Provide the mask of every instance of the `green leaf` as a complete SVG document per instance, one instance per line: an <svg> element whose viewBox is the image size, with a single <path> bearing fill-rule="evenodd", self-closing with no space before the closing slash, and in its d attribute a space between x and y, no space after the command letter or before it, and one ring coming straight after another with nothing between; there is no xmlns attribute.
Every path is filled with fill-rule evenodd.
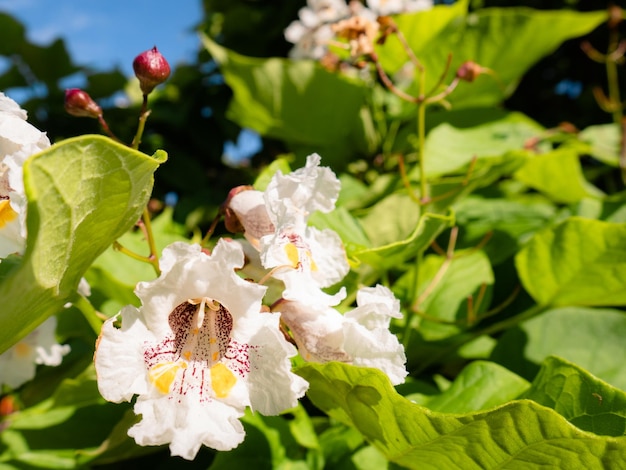
<svg viewBox="0 0 626 470"><path fill-rule="evenodd" d="M415 13L398 15L394 16L394 20L413 50L419 55L422 49L422 45L427 44L437 39L442 32L456 19L463 16L467 12L468 0L456 1L453 5L439 5L425 11ZM395 74L404 66L408 60L405 48L395 35L390 35L386 40L383 46L376 47L381 65L388 73Z"/></svg>
<svg viewBox="0 0 626 470"><path fill-rule="evenodd" d="M523 323L516 328L507 330L499 339L497 346L492 353L491 358L511 370L527 378L534 377L540 364L550 355L556 355L577 364L603 380L626 391L626 351L624 347L624 339L626 335L626 315L622 311L606 309L575 307L565 307L548 311Z"/></svg>
<svg viewBox="0 0 626 470"><path fill-rule="evenodd" d="M84 136L63 141L28 160L24 166L25 189L28 200L28 235L26 251L21 265L7 276L0 285L0 296L3 300L3 307L0 313L0 352L5 350L50 315L58 311L76 290L81 277L96 258L138 220L149 198L153 183L153 172L167 158L162 151L151 157L100 136Z"/></svg>
<svg viewBox="0 0 626 470"><path fill-rule="evenodd" d="M576 202L588 197L601 198L605 194L585 180L580 163L578 154L573 148L560 148L547 153L536 155L526 160L525 164L514 174L514 178L543 193L555 202L566 203Z"/></svg>
<svg viewBox="0 0 626 470"><path fill-rule="evenodd" d="M494 281L493 274L489 260L483 252L468 250L459 252L451 259L438 255L427 255L419 267L419 274L416 278L414 268L407 270L403 276L394 284L394 293L405 302L411 305L416 305L426 317L421 323L419 328L421 337L432 342L455 334L464 326L470 327L472 319L468 317L467 299L471 296L476 296L483 285L492 285ZM416 292L418 298L407 297L410 292ZM420 281L417 289L412 287L416 279ZM436 321L449 323L444 326ZM488 302L483 299L483 308ZM429 317L435 321L428 321ZM479 311L473 314L478 315Z"/></svg>
<svg viewBox="0 0 626 470"><path fill-rule="evenodd" d="M479 411L503 404L518 397L529 388L530 384L526 380L503 367L489 361L474 361L467 365L455 379L451 386L444 392L423 403L428 408L435 411L454 413L463 413Z"/></svg>
<svg viewBox="0 0 626 470"><path fill-rule="evenodd" d="M613 306L626 304L626 246L626 225L573 217L560 224L536 234L526 246L516 255L515 262L523 286L538 304L557 306L573 305L594 306Z"/></svg>
<svg viewBox="0 0 626 470"><path fill-rule="evenodd" d="M99 256L93 264L87 274L87 279L92 283L92 295L103 296L106 301L114 300L116 304L136 304L137 300L133 293L134 288L138 282L155 278L156 274L152 265L134 259L110 247ZM159 253L168 245L176 241L187 241L185 228L173 220L173 208L167 208L152 221L152 228L157 249ZM127 232L116 240L124 247L138 254L148 256L149 248L142 231L138 230L133 232ZM99 304L97 308L101 308L103 304Z"/></svg>
<svg viewBox="0 0 626 470"><path fill-rule="evenodd" d="M496 198L487 198L471 195L458 202L454 207L457 223L460 227L460 237L465 246L478 244L487 234L491 233L488 243L483 248L493 264L497 264L514 254L534 233L543 228L555 218L556 212L555 206L542 201Z"/></svg>
<svg viewBox="0 0 626 470"><path fill-rule="evenodd" d="M545 406L552 408L579 428L599 435L622 436L626 434L626 393L617 389L602 381L583 369L570 362L558 357L548 357L544 362L540 371L529 390L524 394L524 398L531 399Z"/></svg>
<svg viewBox="0 0 626 470"><path fill-rule="evenodd" d="M378 220L371 213L367 216L370 223L370 236L375 233L374 223L379 226L388 225L388 227L381 228L376 236L381 240L389 239L388 243L374 247L356 249L351 252L351 256L361 262L367 263L377 269L389 269L398 266L418 253L425 250L439 233L446 228L452 225L454 218L452 214L444 215L425 213L420 216L411 233L407 236L394 238L392 232L408 227L403 223L400 227L394 226L398 215L404 213L400 210L392 212L386 212L383 218ZM413 203L415 213L419 213L419 207ZM392 207L386 208L393 211ZM384 225L380 220L385 220Z"/></svg>
<svg viewBox="0 0 626 470"><path fill-rule="evenodd" d="M493 71L493 75L484 73L471 83L462 82L448 98L453 107L486 106L496 105L512 93L523 74L540 59L550 54L564 41L589 33L607 19L607 10L583 13L570 10L537 10L521 8L486 8L466 14L461 13L435 35L427 35L423 41L417 33L411 35L409 44L427 70L426 90L430 89L441 74L448 55L452 55L450 70L454 73L464 61L470 60ZM412 15L401 22L401 31L411 32L414 27L428 22L431 15L434 22L441 13L428 11L417 15ZM411 94L417 94L417 79L409 89ZM406 54L396 54L400 61L406 62ZM387 55L383 47L378 55Z"/></svg>
<svg viewBox="0 0 626 470"><path fill-rule="evenodd" d="M499 157L509 151L523 149L526 141L541 132L543 128L529 118L519 113L511 113L505 117L496 121L469 128L456 128L446 123L441 124L429 132L425 142L426 168L426 176L436 176L456 171L470 163L473 158L484 159ZM416 174L419 168L415 168L412 174Z"/></svg>
<svg viewBox="0 0 626 470"><path fill-rule="evenodd" d="M447 414L434 412L413 403L397 394L384 374L378 370L361 368L339 363L328 363L321 365L307 364L296 371L311 384L307 394L316 406L337 420L355 427L391 461L409 468L438 470L447 468L482 469L545 467L568 470L575 468L595 469L618 468L626 458L626 438L602 437L577 429L555 411L528 400L514 401L488 411L470 414Z"/></svg>
<svg viewBox="0 0 626 470"><path fill-rule="evenodd" d="M206 36L202 36L204 45L219 64L225 80L233 91L233 97L226 115L242 127L250 128L265 136L284 140L302 157L309 153L318 152L324 160L336 168L344 166L346 153L371 150L376 147L368 143L367 130L371 125L371 117L365 105L370 91L364 82L329 72L313 61L295 61L279 58L263 59L243 56L218 45ZM340 106L330 105L341 102Z"/></svg>
<svg viewBox="0 0 626 470"><path fill-rule="evenodd" d="M590 126L582 130L578 135L579 139L590 146L589 152L591 156L604 163L615 167L619 166L620 130L618 126L613 123L606 124Z"/></svg>

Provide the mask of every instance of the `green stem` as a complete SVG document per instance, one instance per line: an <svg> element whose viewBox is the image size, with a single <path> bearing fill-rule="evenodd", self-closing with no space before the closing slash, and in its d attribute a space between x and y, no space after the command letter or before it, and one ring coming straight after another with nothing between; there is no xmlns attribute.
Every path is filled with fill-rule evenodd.
<svg viewBox="0 0 626 470"><path fill-rule="evenodd" d="M417 255L415 261L413 280L408 297L410 299L417 299L419 290L419 267L421 266L423 259L423 253L421 250ZM406 309L406 316L404 330L402 336L402 342L405 349L408 347L413 320L416 314L413 308L413 301Z"/></svg>
<svg viewBox="0 0 626 470"><path fill-rule="evenodd" d="M420 186L421 200L424 206L428 204L429 194L428 185L426 177L425 138L425 118L426 102L418 102L418 124L417 122L418 130L418 146L419 156L420 178Z"/></svg>
<svg viewBox="0 0 626 470"><path fill-rule="evenodd" d="M149 246L150 253L148 260L153 267L157 275L160 275L159 263L156 245L152 229L150 214L147 206L143 209L142 220L144 226L146 238ZM148 108L148 95L144 93L137 131L131 144L131 148L138 150L144 131L147 119L151 112Z"/></svg>
<svg viewBox="0 0 626 470"><path fill-rule="evenodd" d="M151 225L151 220L149 211L146 205L143 211L142 218L143 223L145 228L145 232L150 251L149 260L158 276L160 275L160 271L156 245Z"/></svg>
<svg viewBox="0 0 626 470"><path fill-rule="evenodd" d="M607 78L609 97L611 104L614 108L612 113L614 122L618 125L621 126L623 115L618 78L617 64L615 59L611 57L611 53L617 49L619 42L619 34L617 30L613 29L610 33L610 38L608 52L605 59Z"/></svg>
<svg viewBox="0 0 626 470"><path fill-rule="evenodd" d="M91 327L96 334L99 335L102 327L103 319L99 315L97 311L90 302L86 298L80 295L72 301L73 306L80 310L84 317Z"/></svg>

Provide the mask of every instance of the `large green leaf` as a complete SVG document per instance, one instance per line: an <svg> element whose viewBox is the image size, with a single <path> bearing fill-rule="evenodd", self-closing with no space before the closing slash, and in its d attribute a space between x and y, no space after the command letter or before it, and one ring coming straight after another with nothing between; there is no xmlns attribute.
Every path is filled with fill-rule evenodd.
<svg viewBox="0 0 626 470"><path fill-rule="evenodd" d="M517 327L508 330L499 338L498 343L490 358L528 379L534 377L541 363L550 355L556 355L577 364L603 380L626 391L626 351L624 347L624 339L626 335L626 315L621 310L575 307L564 307L548 311L523 323Z"/></svg>
<svg viewBox="0 0 626 470"><path fill-rule="evenodd" d="M279 58L263 59L243 56L220 46L203 35L204 45L219 64L225 80L233 91L233 97L226 115L241 126L253 129L262 135L284 140L295 150L304 153L317 152L335 167L345 164L345 155L357 151L367 151L375 148L376 142L369 142L373 137L366 132L371 126L371 118L365 105L370 91L364 82L354 80L329 72L313 61L295 61Z"/></svg>
<svg viewBox="0 0 626 470"><path fill-rule="evenodd" d="M436 411L452 413L465 413L488 409L505 403L518 397L529 388L530 384L526 380L503 367L492 362L484 361L473 361L464 368L447 390L423 403L427 408Z"/></svg>
<svg viewBox="0 0 626 470"><path fill-rule="evenodd" d="M556 226L549 228L537 234L533 238L518 254L515 259L518 272L524 287L539 305L563 306L568 305L599 306L626 305L626 225L573 217Z"/></svg>
<svg viewBox="0 0 626 470"><path fill-rule="evenodd" d="M415 276L415 268L407 270L394 285L394 293L410 305L415 305L417 299L408 297L408 293L415 292L420 300L418 307L427 317L441 322L452 323L468 327L467 299L476 294L483 284L490 285L494 282L493 273L488 258L482 251L467 250L458 252L454 258L448 259L444 256L432 254L427 255L419 265L419 275ZM426 321L420 324L420 333L423 338L433 341L459 332L459 328L448 328L438 323ZM413 285L417 279L419 284L416 289ZM483 308L489 303L483 299Z"/></svg>
<svg viewBox="0 0 626 470"><path fill-rule="evenodd" d="M541 132L543 128L527 117L519 113L512 113L501 119L469 128L457 128L445 123L441 124L429 132L425 144L426 172L427 176L433 176L445 174L460 169L469 163L473 158L484 159L499 157L509 151L523 149L526 141ZM412 173L418 173L417 166Z"/></svg>
<svg viewBox="0 0 626 470"><path fill-rule="evenodd" d="M418 33L420 25L429 22L429 17L433 17L433 24L440 24L441 12L436 10L398 18L400 30L407 32L410 45L426 68L427 73L426 88L430 89L441 74L448 54L452 54L451 70L455 72L464 61L471 60L494 71L498 79L488 75L479 76L473 83L462 82L448 99L454 107L483 106L494 105L513 92L520 78L537 61L551 53L564 41L583 35L593 30L607 19L606 11L581 13L570 10L537 10L517 8L486 8L468 14L461 12L434 36L428 27L423 40ZM393 71L406 61L406 56L393 50L388 53L383 46L378 55L387 56L385 64ZM408 91L417 94L415 83Z"/></svg>
<svg viewBox="0 0 626 470"><path fill-rule="evenodd" d="M561 148L553 151L535 156L527 159L525 164L513 175L516 179L543 193L555 202L567 203L576 202L588 197L600 198L605 194L588 182L584 177L578 154L573 148Z"/></svg>
<svg viewBox="0 0 626 470"><path fill-rule="evenodd" d="M466 245L472 246L480 242L487 234L491 233L488 243L484 247L484 251L489 257L492 263L497 264L517 252L523 243L529 239L533 234L544 227L555 218L556 207L548 202L540 200L533 200L494 198L485 198L472 195L463 199L454 207L457 223L460 227L460 240Z"/></svg>
<svg viewBox="0 0 626 470"><path fill-rule="evenodd" d="M391 461L410 468L439 470L455 468L474 469L519 468L540 467L569 470L575 468L596 469L620 469L626 458L626 438L605 437L582 431L573 426L555 411L528 400L515 401L487 411L470 414L447 414L435 412L413 403L397 394L384 374L378 370L361 368L339 363L330 363L321 365L307 364L297 370L310 384L308 395L316 406L337 420L355 427Z"/></svg>
<svg viewBox="0 0 626 470"><path fill-rule="evenodd" d="M545 360L539 373L524 396L553 409L581 429L601 435L622 436L626 434L626 393L611 386L595 377L583 369L563 359L556 357L550 357Z"/></svg>
<svg viewBox="0 0 626 470"><path fill-rule="evenodd" d="M588 152L591 156L608 165L617 167L619 163L620 133L619 127L612 122L611 124L606 124L590 126L582 130L579 134L579 139L589 146Z"/></svg>
<svg viewBox="0 0 626 470"><path fill-rule="evenodd" d="M0 285L2 308L0 312L0 351L4 351L14 342L25 335L46 318L60 309L70 296L75 292L81 277L96 258L138 220L151 192L154 171L166 158L165 152L158 152L153 158L101 136L84 136L66 140L31 158L24 165L25 188L28 201L28 233L27 248L21 265L10 272Z"/></svg>

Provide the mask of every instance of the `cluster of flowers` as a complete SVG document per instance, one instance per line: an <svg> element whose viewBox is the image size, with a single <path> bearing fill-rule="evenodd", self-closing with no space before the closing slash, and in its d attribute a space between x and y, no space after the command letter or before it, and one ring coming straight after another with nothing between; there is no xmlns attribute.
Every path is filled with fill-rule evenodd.
<svg viewBox="0 0 626 470"><path fill-rule="evenodd" d="M307 0L307 6L299 10L299 19L292 22L285 30L285 38L294 45L289 54L290 58L321 60L328 54L328 44L333 42L335 37L344 37L352 35L355 29L368 31L366 36L371 39L378 30L377 18L383 16L420 11L432 8L433 0L366 0L366 4L356 0L324 0ZM361 46L361 52L366 53L368 49ZM355 45L351 43L350 48L354 49Z"/></svg>
<svg viewBox="0 0 626 470"><path fill-rule="evenodd" d="M308 218L314 211L332 212L339 194L340 182L329 168L321 167L318 154L308 156L305 167L288 174L276 172L264 192L245 186L232 189L222 209L227 229L245 236L238 239L221 238L211 252L191 243L177 242L164 249L160 262L161 275L155 280L138 284L135 290L142 307L127 306L104 324L96 347L95 364L99 389L104 398L112 402L131 401L137 396L133 410L143 418L128 431L140 446L169 444L172 454L192 460L203 444L218 450L230 450L242 442L246 434L240 420L247 407L266 415L275 415L294 407L309 387L306 381L292 372L292 358L299 353L304 361L338 361L381 369L395 385L402 382L406 375L404 350L389 329L391 318L401 318L398 300L383 286L361 288L357 294L357 306L343 315L336 308L346 295L344 287L332 294L325 290L344 279L350 269L340 237L330 229L320 230L308 225ZM26 159L50 146L49 138L26 121L26 112L4 94L0 94L0 259L24 253L26 238L26 202L21 169ZM15 388L34 377L36 364L59 365L70 347L55 342L56 317L50 318L0 357L0 383Z"/></svg>
<svg viewBox="0 0 626 470"><path fill-rule="evenodd" d="M24 190L22 165L27 158L49 147L50 143L46 135L27 122L27 113L14 101L0 92L0 261L12 254L23 254L26 243L26 215L27 203ZM37 328L7 351L0 355L0 387L4 384L15 389L35 376L36 364L55 366L60 364L63 356L69 352L69 346L57 344L55 337L56 317L50 317Z"/></svg>
<svg viewBox="0 0 626 470"><path fill-rule="evenodd" d="M341 184L329 168L319 167L320 157L315 154L308 157L306 166L287 175L277 172L263 193L246 186L233 189L223 207L227 229L244 234L245 239L221 238L210 253L198 246L177 241L166 248L160 261L161 275L154 281L138 283L135 291L141 302L141 307L126 306L118 315L105 322L96 350L95 362L100 392L110 402L130 401L136 394L135 412L143 417L128 433L141 445L169 444L172 454L193 460L202 444L218 450L230 450L243 441L245 434L240 420L247 407L266 415L275 415L295 406L309 385L292 371L291 359L299 352L306 361L338 361L378 368L386 373L394 384L401 383L406 375L404 350L389 329L391 317L400 317L399 302L386 287L362 288L357 295L357 307L343 315L334 308L345 298L345 287L331 295L322 290L342 280L350 269L340 237L331 230L318 230L306 224L310 214L316 210L327 212L333 210Z"/></svg>

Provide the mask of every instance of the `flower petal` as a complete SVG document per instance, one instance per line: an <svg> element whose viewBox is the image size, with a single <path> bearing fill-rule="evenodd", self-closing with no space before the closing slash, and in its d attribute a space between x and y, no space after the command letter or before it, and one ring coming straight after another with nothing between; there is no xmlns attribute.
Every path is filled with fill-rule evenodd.
<svg viewBox="0 0 626 470"><path fill-rule="evenodd" d="M248 380L250 392L251 405L253 409L265 415L275 415L287 409L295 407L299 398L303 396L309 385L305 380L291 372L291 363L289 359L297 354L296 349L286 341L279 329L280 314L263 313L259 315L264 324L249 341L256 346L250 352L250 374Z"/></svg>
<svg viewBox="0 0 626 470"><path fill-rule="evenodd" d="M139 319L139 312L134 306L127 306L116 316L111 318L104 323L96 346L95 363L99 391L106 400L117 403L124 401L130 401L134 395L147 393L148 385L145 365L143 357L143 342L154 340L154 336ZM113 325L120 316L122 321L122 326L119 330Z"/></svg>

